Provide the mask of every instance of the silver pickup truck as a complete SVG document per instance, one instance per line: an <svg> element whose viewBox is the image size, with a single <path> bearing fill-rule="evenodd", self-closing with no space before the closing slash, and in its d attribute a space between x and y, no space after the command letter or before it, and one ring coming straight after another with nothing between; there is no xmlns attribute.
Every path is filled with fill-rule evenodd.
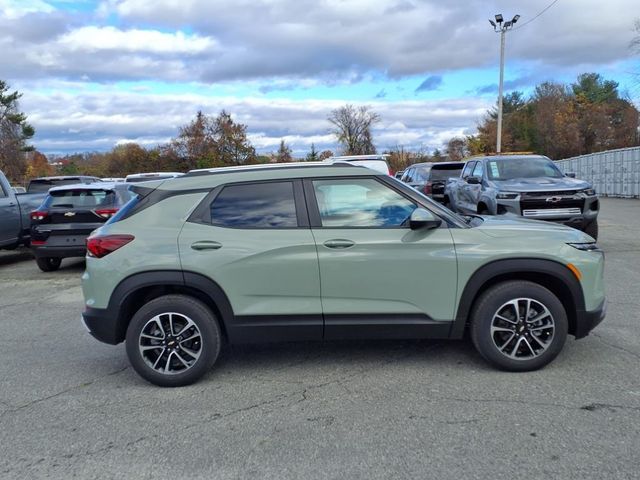
<svg viewBox="0 0 640 480"><path fill-rule="evenodd" d="M597 217L599 210L599 202L595 191L589 183L563 174L548 157L537 155L497 155L482 157L474 157L468 160L459 178L450 179L445 188L445 201L455 211L465 214L498 215L517 215L525 218L558 222L581 230L596 239L598 235Z"/></svg>
<svg viewBox="0 0 640 480"><path fill-rule="evenodd" d="M25 193L16 193L3 173L0 170L0 249L11 249L23 244L28 244L30 236L30 213L38 208L46 196L51 187L70 184L95 182L101 179L87 176L62 176L37 178L30 181Z"/></svg>

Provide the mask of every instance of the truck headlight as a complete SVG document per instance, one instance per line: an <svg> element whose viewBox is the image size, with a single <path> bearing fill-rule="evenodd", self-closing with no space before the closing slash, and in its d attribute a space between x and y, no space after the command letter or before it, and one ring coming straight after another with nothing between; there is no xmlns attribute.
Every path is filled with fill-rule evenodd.
<svg viewBox="0 0 640 480"><path fill-rule="evenodd" d="M516 199L519 194L515 192L499 192L495 195L497 199Z"/></svg>
<svg viewBox="0 0 640 480"><path fill-rule="evenodd" d="M595 196L596 194L596 193L595 189L591 188L583 190L579 193L581 193L586 196Z"/></svg>

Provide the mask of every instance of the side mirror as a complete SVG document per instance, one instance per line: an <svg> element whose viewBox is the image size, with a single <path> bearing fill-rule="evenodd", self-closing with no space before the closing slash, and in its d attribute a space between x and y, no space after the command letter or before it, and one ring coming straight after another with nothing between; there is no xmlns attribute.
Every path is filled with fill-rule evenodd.
<svg viewBox="0 0 640 480"><path fill-rule="evenodd" d="M410 217L409 224L411 229L415 230L423 228L432 229L438 228L442 224L442 220L436 216L428 210L423 208L416 208L412 213Z"/></svg>
<svg viewBox="0 0 640 480"><path fill-rule="evenodd" d="M574 172L566 172L565 175L566 177L575 178L576 178L576 173Z"/></svg>
<svg viewBox="0 0 640 480"><path fill-rule="evenodd" d="M481 179L480 177L470 176L468 177L467 178L467 183L470 184L476 185L481 183Z"/></svg>

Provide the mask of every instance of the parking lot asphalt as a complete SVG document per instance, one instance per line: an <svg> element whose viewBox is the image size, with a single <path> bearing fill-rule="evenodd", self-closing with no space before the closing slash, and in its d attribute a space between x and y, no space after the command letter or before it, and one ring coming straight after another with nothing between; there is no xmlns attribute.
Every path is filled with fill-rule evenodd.
<svg viewBox="0 0 640 480"><path fill-rule="evenodd" d="M609 306L607 319L588 337L577 342L571 336L559 357L544 370L530 373L505 373L488 368L468 341L393 341L278 344L227 348L216 367L199 384L179 389L162 389L146 383L130 369L123 346L107 346L87 335L79 320L83 304L79 283L84 264L79 260L65 260L59 272L41 273L27 251L0 252L0 478L191 478L355 479L436 478L492 479L583 478L631 479L640 475L640 200L603 199L600 219L601 245L606 253L606 277Z"/></svg>

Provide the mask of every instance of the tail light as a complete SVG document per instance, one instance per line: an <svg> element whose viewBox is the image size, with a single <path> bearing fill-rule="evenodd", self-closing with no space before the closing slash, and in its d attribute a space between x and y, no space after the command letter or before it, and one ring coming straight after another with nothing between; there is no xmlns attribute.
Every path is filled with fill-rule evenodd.
<svg viewBox="0 0 640 480"><path fill-rule="evenodd" d="M108 208L104 209L96 209L95 212L97 215L103 218L108 219L110 218L117 213L118 209L116 208Z"/></svg>
<svg viewBox="0 0 640 480"><path fill-rule="evenodd" d="M101 236L99 235L87 238L87 249L89 256L101 258L131 242L135 238L133 235L121 234L116 234L112 235L107 235Z"/></svg>
<svg viewBox="0 0 640 480"><path fill-rule="evenodd" d="M426 194L432 194L432 183L433 182L429 181L425 184L423 191Z"/></svg>
<svg viewBox="0 0 640 480"><path fill-rule="evenodd" d="M40 211L33 211L30 213L30 217L32 221L41 221L45 219L48 215L48 212Z"/></svg>

